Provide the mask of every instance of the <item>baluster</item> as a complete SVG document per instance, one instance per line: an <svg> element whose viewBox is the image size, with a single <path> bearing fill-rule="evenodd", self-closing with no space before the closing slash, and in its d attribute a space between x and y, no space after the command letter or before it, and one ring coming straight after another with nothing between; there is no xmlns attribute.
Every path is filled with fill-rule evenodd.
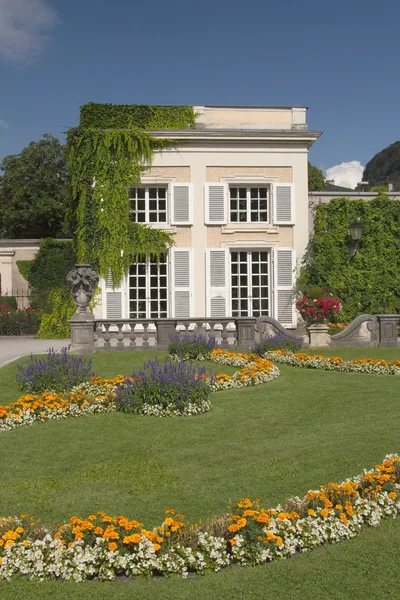
<svg viewBox="0 0 400 600"><path fill-rule="evenodd" d="M117 338L117 343L116 347L120 349L123 348L124 348L124 335L122 330L123 328L123 324L119 324L117 325L118 329Z"/></svg>
<svg viewBox="0 0 400 600"><path fill-rule="evenodd" d="M108 349L111 348L111 342L110 344L111 336L110 331L109 331L111 324L109 323L105 324L104 325L105 331L103 335L104 343L104 348Z"/></svg>
<svg viewBox="0 0 400 600"><path fill-rule="evenodd" d="M143 323L142 325L144 330L143 333L142 339L143 341L142 346L143 348L147 348L149 347L149 343L148 341L149 337L148 332L148 328L149 324L147 323Z"/></svg>
<svg viewBox="0 0 400 600"><path fill-rule="evenodd" d="M205 330L203 322L196 322L197 332L197 334L202 335L206 334L205 333Z"/></svg>
<svg viewBox="0 0 400 600"><path fill-rule="evenodd" d="M129 339L130 337L130 342L129 346L132 350L132 348L136 348L136 341L135 324L133 323L131 324L130 325L130 334Z"/></svg>
<svg viewBox="0 0 400 600"><path fill-rule="evenodd" d="M228 322L224 322L220 324L222 325L222 330L221 339L222 337L221 346L223 348L227 348L229 345L228 339L229 335L228 331L227 333L227 328Z"/></svg>

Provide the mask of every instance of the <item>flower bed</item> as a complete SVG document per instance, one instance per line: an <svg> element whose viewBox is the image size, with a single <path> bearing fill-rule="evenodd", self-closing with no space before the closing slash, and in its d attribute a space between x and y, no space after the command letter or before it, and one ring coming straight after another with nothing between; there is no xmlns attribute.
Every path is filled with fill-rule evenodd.
<svg viewBox="0 0 400 600"><path fill-rule="evenodd" d="M0 404L0 433L14 429L19 426L30 425L38 421L57 420L74 417L105 412L115 411L114 391L121 378L116 378L112 380L101 380L95 376L90 382L79 387L66 394L61 394L45 392L39 395L29 394L24 395L17 402L4 406Z"/></svg>
<svg viewBox="0 0 400 600"><path fill-rule="evenodd" d="M100 512L83 519L73 515L68 523L51 530L40 527L29 515L0 519L0 578L8 579L16 575L24 575L31 578L72 580L78 582L95 578L110 580L122 575L129 577L176 574L201 573L218 570L231 564L254 565L269 562L276 558L286 558L324 544L336 542L353 537L365 526L377 526L384 517L398 517L400 513L400 458L396 455L388 455L382 463L356 477L338 484L330 483L317 490L308 491L304 498L295 497L272 509L266 509L247 498L241 499L229 513L200 525L185 524L184 516L169 508L162 523L153 529L146 529L142 523L122 516L112 517Z"/></svg>
<svg viewBox="0 0 400 600"><path fill-rule="evenodd" d="M37 421L56 420L89 414L113 411L117 409L116 401L124 405L128 404L127 398L132 396L135 384L135 377L126 377L120 375L111 379L103 379L97 376L92 377L88 382L73 387L70 392L64 393L43 392L39 394L25 394L17 402L4 406L0 404L0 433L24 425L30 425ZM273 380L279 376L279 369L269 361L258 356L241 354L220 350L213 350L208 359L220 364L243 367L231 376L221 373L214 376L207 376L204 369L198 372L200 381L196 387L200 389L201 395L188 402L184 406L172 400L168 402L166 397L155 403L143 401L144 395L129 412L138 412L145 415L164 417L171 416L194 416L210 410L211 405L208 396L203 394L205 385L215 391L258 385ZM152 388L152 392L159 398L165 383L159 379ZM179 376L179 367L176 374Z"/></svg>
<svg viewBox="0 0 400 600"><path fill-rule="evenodd" d="M214 380L213 375L207 376L205 368L198 368L191 363L165 361L162 365L157 359L147 361L139 371L135 372L115 389L115 397L116 409L123 412L134 413L155 416L195 416L210 410L211 404L209 398Z"/></svg>
<svg viewBox="0 0 400 600"><path fill-rule="evenodd" d="M377 359L367 358L347 361L340 357L334 356L329 357L321 355L310 355L303 353L293 353L281 350L268 352L264 356L274 362L307 368L342 371L343 372L357 372L387 375L400 375L400 360L386 361L382 359Z"/></svg>
<svg viewBox="0 0 400 600"><path fill-rule="evenodd" d="M255 354L242 354L220 349L216 349L211 351L207 357L207 360L224 365L239 367L242 368L231 376L223 373L218 374L212 379L208 380L211 388L216 391L221 390L248 387L247 386L259 385L275 379L279 376L279 369L271 362ZM170 355L171 360L179 362L183 360L179 355ZM203 357L197 359L203 361Z"/></svg>

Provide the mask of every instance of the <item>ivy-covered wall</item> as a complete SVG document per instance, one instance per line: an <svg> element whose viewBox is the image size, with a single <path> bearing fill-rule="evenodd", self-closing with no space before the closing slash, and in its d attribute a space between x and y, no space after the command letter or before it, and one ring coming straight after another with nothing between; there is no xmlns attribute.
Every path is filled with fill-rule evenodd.
<svg viewBox="0 0 400 600"><path fill-rule="evenodd" d="M80 126L68 131L69 166L76 219L76 245L78 261L91 263L104 278L111 272L113 283L117 285L137 256L142 254L160 256L173 244L173 238L169 233L132 222L130 218L129 186L139 182L142 171L151 165L154 152L174 146L173 140L152 137L148 130L160 129L180 129L194 126L196 117L192 106L115 105L90 103L81 108Z"/></svg>
<svg viewBox="0 0 400 600"><path fill-rule="evenodd" d="M314 234L309 243L298 282L300 288L310 285L326 287L341 299L344 308L339 320L349 320L362 313L400 313L400 201L392 200L383 195L370 201L342 198L333 200L328 204L319 205L316 209L314 229ZM362 222L363 230L360 247L356 255L352 259L349 252L350 244L348 226L358 218Z"/></svg>
<svg viewBox="0 0 400 600"><path fill-rule="evenodd" d="M140 129L155 130L169 130L184 129L195 126L195 114L192 106L162 106L140 105L117 105L93 103L89 103L81 107L80 116L80 128L113 129L131 129L136 127Z"/></svg>

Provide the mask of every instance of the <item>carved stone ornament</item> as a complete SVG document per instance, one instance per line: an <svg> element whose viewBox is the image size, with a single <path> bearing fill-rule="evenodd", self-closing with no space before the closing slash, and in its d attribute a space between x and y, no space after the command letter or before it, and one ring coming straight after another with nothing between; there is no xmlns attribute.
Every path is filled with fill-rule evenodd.
<svg viewBox="0 0 400 600"><path fill-rule="evenodd" d="M75 315L86 316L91 314L88 307L91 300L96 290L98 284L99 278L97 274L92 268L90 264L76 264L68 274L66 279L71 289L73 299L77 308Z"/></svg>

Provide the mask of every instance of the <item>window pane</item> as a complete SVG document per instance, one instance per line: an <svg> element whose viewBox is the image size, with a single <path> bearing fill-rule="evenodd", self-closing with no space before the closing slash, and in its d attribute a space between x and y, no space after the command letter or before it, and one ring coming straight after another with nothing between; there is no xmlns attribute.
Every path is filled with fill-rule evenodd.
<svg viewBox="0 0 400 600"><path fill-rule="evenodd" d="M247 220L247 216L245 212L240 212L239 214L240 218L240 222L246 222Z"/></svg>
<svg viewBox="0 0 400 600"><path fill-rule="evenodd" d="M236 198L237 196L237 190L238 192L237 188L233 187L231 187L230 190L230 194L231 198Z"/></svg>
<svg viewBox="0 0 400 600"><path fill-rule="evenodd" d="M137 203L137 210L140 211L145 211L145 201L143 200L139 200Z"/></svg>
<svg viewBox="0 0 400 600"><path fill-rule="evenodd" d="M246 198L247 196L247 189L245 188L239 188L239 198Z"/></svg>
<svg viewBox="0 0 400 600"><path fill-rule="evenodd" d="M136 188L136 193L138 198L144 199L145 197L145 188Z"/></svg>
<svg viewBox="0 0 400 600"><path fill-rule="evenodd" d="M149 222L153 222L151 223L157 222L157 213L151 212L149 214Z"/></svg>
<svg viewBox="0 0 400 600"><path fill-rule="evenodd" d="M251 188L250 191L250 197L253 198L251 199L258 198L258 188Z"/></svg>
<svg viewBox="0 0 400 600"><path fill-rule="evenodd" d="M157 210L157 201L155 200L149 200L149 209L150 211L154 211Z"/></svg>
<svg viewBox="0 0 400 600"><path fill-rule="evenodd" d="M232 212L230 218L231 222L237 222L238 219L236 218L238 217L237 213Z"/></svg>
<svg viewBox="0 0 400 600"><path fill-rule="evenodd" d="M263 188L259 188L259 197L262 198L267 198L267 188L265 187Z"/></svg>
<svg viewBox="0 0 400 600"><path fill-rule="evenodd" d="M158 196L160 199L165 198L166 198L166 188L158 188Z"/></svg>
<svg viewBox="0 0 400 600"><path fill-rule="evenodd" d="M151 188L150 186L149 191L149 198L152 199L156 198L157 196L157 189L155 188Z"/></svg>

